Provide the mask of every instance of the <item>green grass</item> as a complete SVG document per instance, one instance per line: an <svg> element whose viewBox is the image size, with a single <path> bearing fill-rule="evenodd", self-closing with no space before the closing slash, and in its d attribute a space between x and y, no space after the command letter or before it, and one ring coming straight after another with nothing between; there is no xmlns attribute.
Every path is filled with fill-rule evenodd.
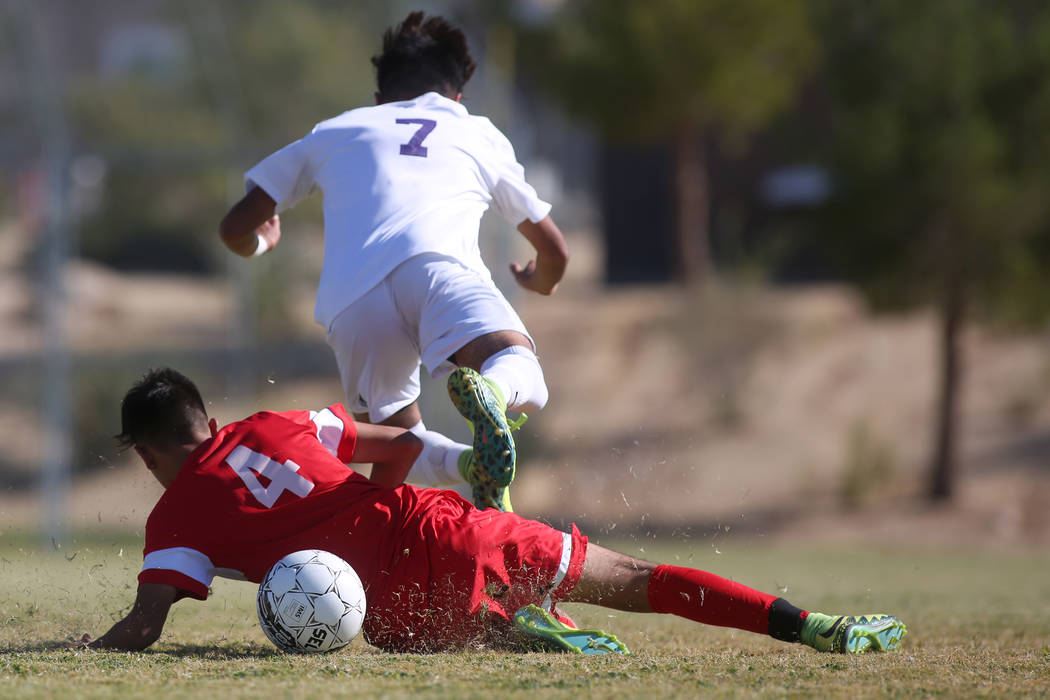
<svg viewBox="0 0 1050 700"><path fill-rule="evenodd" d="M82 538L62 550L42 552L9 535L0 538L0 697L39 697L336 697L354 694L389 697L715 697L757 695L779 697L965 696L970 697L1047 696L1050 692L1050 554L1030 552L978 553L834 547L767 545L753 541L720 540L717 550L707 542L602 542L648 559L704 568L784 596L799 606L830 612L892 612L904 618L911 630L900 653L857 657L831 656L739 631L701 626L674 617L624 614L587 606L568 606L580 624L610 629L630 646L635 655L616 658L480 651L424 656L381 654L358 640L341 652L318 656L280 655L264 638L254 616L254 585L217 579L210 601L177 603L160 642L144 653L71 651L53 648L54 643L87 632L98 636L131 605L142 544L126 536Z"/></svg>

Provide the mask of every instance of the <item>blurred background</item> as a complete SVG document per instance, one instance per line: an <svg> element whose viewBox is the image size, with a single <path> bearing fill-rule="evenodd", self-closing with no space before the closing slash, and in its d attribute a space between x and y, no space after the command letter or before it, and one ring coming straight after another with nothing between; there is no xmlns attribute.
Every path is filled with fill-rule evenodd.
<svg viewBox="0 0 1050 700"><path fill-rule="evenodd" d="M323 251L319 197L283 215L283 243L265 258L244 261L218 242L217 222L243 192L243 171L327 117L374 102L371 56L379 51L381 31L416 8L442 15L464 28L480 68L465 90L464 103L503 129L568 238L572 256L568 277L553 298L519 295L505 267L529 254L510 224L490 215L482 228L482 253L536 339L553 400L523 427L514 503L519 513L614 536L706 538L715 549L730 536L843 538L882 542L996 546L1050 544L1050 195L1050 7L1037 0L450 0L446 2L223 0L0 0L0 515L0 536L37 532L55 547L82 529L140 531L160 489L135 461L115 450L121 395L149 367L171 364L195 378L220 423L266 409L316 408L342 399L336 368L311 309ZM439 382L426 382L422 405L428 426L468 439Z"/></svg>

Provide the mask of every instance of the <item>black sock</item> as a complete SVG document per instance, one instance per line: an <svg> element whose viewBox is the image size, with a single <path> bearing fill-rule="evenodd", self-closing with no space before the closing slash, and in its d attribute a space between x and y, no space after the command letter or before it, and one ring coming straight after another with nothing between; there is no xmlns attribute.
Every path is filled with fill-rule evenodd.
<svg viewBox="0 0 1050 700"><path fill-rule="evenodd" d="M788 642L799 642L803 625L802 610L794 606L782 598L778 598L772 602L769 611L769 635L776 639Z"/></svg>

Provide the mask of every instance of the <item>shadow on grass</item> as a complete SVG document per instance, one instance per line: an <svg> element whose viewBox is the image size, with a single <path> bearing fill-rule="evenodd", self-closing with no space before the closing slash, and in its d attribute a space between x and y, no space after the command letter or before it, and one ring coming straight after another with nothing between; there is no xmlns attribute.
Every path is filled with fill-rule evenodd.
<svg viewBox="0 0 1050 700"><path fill-rule="evenodd" d="M76 647L72 641L50 641L31 644L24 644L0 645L0 655L35 653L68 650L74 650Z"/></svg>
<svg viewBox="0 0 1050 700"><path fill-rule="evenodd" d="M136 652L131 652L148 656L171 657L183 659L218 660L249 659L264 659L289 656L275 649L249 643L191 644L182 644L164 643ZM65 651L75 651L102 654L121 654L129 652L109 650L91 650L71 640L22 644L0 645L0 656Z"/></svg>
<svg viewBox="0 0 1050 700"><path fill-rule="evenodd" d="M231 643L216 644L164 644L146 650L142 653L162 654L178 658L190 658L210 660L235 659L262 659L279 657L288 658L290 656L274 648L248 643Z"/></svg>

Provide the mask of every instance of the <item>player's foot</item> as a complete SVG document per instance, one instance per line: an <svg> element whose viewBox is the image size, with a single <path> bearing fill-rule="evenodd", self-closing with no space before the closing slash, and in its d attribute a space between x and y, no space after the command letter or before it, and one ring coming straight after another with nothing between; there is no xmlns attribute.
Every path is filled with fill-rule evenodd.
<svg viewBox="0 0 1050 700"><path fill-rule="evenodd" d="M495 384L472 369L462 367L455 370L448 378L448 393L454 405L470 426L473 434L473 463L468 470L468 482L472 485L508 487L514 478L516 457L514 443L506 416L506 402L499 389Z"/></svg>
<svg viewBox="0 0 1050 700"><path fill-rule="evenodd" d="M629 654L629 649L613 635L600 630L580 630L562 623L547 611L535 605L530 604L519 609L514 616L515 627L528 635L529 646L543 650L587 654Z"/></svg>
<svg viewBox="0 0 1050 700"><path fill-rule="evenodd" d="M880 614L875 614L856 616L833 616L810 612L805 621L801 634L801 641L819 651L853 654L859 654L871 651L892 651L898 649L907 631L905 624L895 616Z"/></svg>

